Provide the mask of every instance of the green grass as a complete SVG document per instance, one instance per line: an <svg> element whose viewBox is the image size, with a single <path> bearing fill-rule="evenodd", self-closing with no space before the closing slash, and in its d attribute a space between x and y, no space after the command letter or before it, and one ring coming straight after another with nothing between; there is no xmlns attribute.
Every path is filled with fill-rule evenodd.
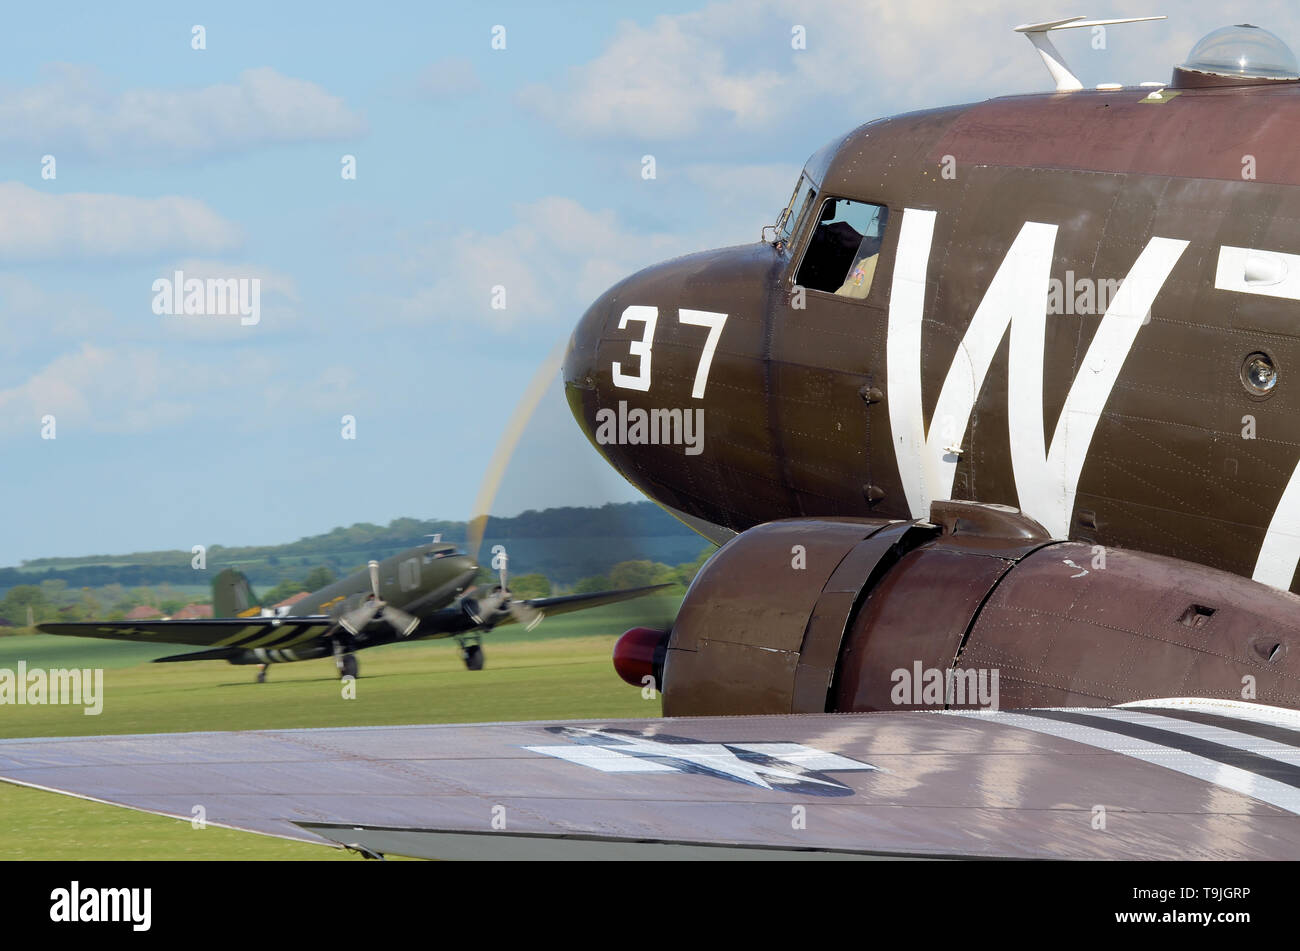
<svg viewBox="0 0 1300 951"><path fill-rule="evenodd" d="M215 827L195 831L189 823L137 811L0 782L0 859L9 860L344 860L357 857L343 850Z"/></svg>
<svg viewBox="0 0 1300 951"><path fill-rule="evenodd" d="M87 717L80 707L0 705L0 738L428 723L658 716L660 707L615 677L609 659L614 640L626 627L673 615L677 600L659 597L549 619L532 635L513 625L485 637L486 668L477 672L465 671L453 641L426 641L359 652L361 671L354 700L345 700L331 660L271 666L269 683L255 684L256 667L237 667L221 662L154 665L148 659L180 651L156 646L37 635L0 638L0 667L13 669L21 659L30 667L104 667L103 713ZM188 823L0 782L0 859L38 858L187 859L299 859L348 857L337 850L213 827L197 832Z"/></svg>

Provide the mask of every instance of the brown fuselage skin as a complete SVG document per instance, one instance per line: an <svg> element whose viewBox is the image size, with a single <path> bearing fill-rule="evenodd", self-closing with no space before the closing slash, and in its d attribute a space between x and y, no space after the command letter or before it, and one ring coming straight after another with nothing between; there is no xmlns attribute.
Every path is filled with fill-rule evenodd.
<svg viewBox="0 0 1300 951"><path fill-rule="evenodd" d="M1296 414L1300 301L1215 289L1221 246L1300 253L1299 85L1184 88L1160 103L1144 102L1148 88L1019 97L907 115L862 126L814 158L817 195L884 204L890 211L872 288L864 301L806 290L803 309L794 308L795 273L818 216L809 215L787 246L761 243L687 256L649 268L614 286L588 309L573 334L563 371L572 412L605 458L645 494L683 514L741 534L696 579L672 630L663 677L665 715L891 709L890 677L908 666L1003 668L1004 706L1106 704L1157 696L1198 695L1300 706L1300 631L1295 596L1249 580L1271 521L1300 455L1300 420ZM1153 236L1189 242L1162 285L1103 405L1079 479L1067 532L1003 538L1000 514L976 532L952 518L940 534L906 497L890 421L887 351L893 269L905 208L937 212L925 283L920 358L922 408L927 424L972 316L1025 222L1056 224L1052 278L1124 279ZM1019 506L1009 444L1007 336L1002 337L963 432L951 499ZM645 409L703 407L703 452L688 456L679 445L598 443L596 413L621 403ZM1047 443L1102 318L1099 313L1049 315L1045 326L1042 405ZM659 307L648 390L614 386L612 363L634 368L642 325L617 326L630 304ZM679 307L728 314L702 399L691 396L705 331L676 319ZM1278 370L1278 383L1265 398L1249 394L1240 379L1244 358L1266 352ZM809 574L790 570L794 545L825 555ZM1088 558L1111 548L1120 552L1107 572ZM1245 416L1253 417L1255 438L1243 439Z"/></svg>
<svg viewBox="0 0 1300 951"><path fill-rule="evenodd" d="M738 532L771 519L804 516L910 517L891 440L887 400L864 401L864 387L887 393L886 347L893 258L905 207L938 211L925 295L921 361L923 405L928 418L966 326L1025 221L1059 224L1051 270L1052 277L1123 279L1152 235L1190 241L1161 290L1105 405L1079 483L1070 538L1163 554L1250 576L1277 502L1300 456L1300 420L1292 374L1300 364L1300 302L1215 290L1215 265L1220 245L1300 252L1300 165L1292 153L1300 135L1300 88L1276 85L1184 90L1164 104L1142 103L1149 89L1015 97L872 122L846 136L831 156L817 194L885 204L891 212L872 289L865 302L807 290L805 310L791 308L794 273L813 221L784 248L762 243L686 256L642 271L611 288L583 316L573 336L564 371L572 410L590 437L600 407L704 407L704 452L687 457L680 446L599 445L608 460L644 492L672 508ZM1007 444L1007 344L1004 338L971 414L951 497L1015 505L1018 501ZM1043 401L1048 440L1101 315L1054 315L1047 320ZM663 313L654 340L651 390L641 393L612 385L611 362L637 365L627 350L641 326L618 329L619 314L628 304L657 305ZM679 306L728 313L703 400L690 397L704 331L672 319ZM1256 350L1270 354L1280 372L1275 390L1262 401L1248 394L1238 378L1243 359ZM1257 439L1242 439L1245 415L1255 417ZM1256 179L1242 179L1244 155L1254 156ZM944 155L955 159L956 178L941 177Z"/></svg>

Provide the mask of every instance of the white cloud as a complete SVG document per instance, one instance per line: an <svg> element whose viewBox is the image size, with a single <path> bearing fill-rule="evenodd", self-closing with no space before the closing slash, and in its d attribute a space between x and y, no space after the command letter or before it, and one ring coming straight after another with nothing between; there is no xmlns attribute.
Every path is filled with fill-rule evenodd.
<svg viewBox="0 0 1300 951"><path fill-rule="evenodd" d="M0 273L0 312L3 316L5 349L13 354L56 340L84 339L106 325L112 314L96 297L63 289L48 290L22 275L14 273Z"/></svg>
<svg viewBox="0 0 1300 951"><path fill-rule="evenodd" d="M173 268L160 272L160 277L171 277L171 271L182 270L187 279L191 277L201 279L215 278L226 279L232 278L239 279L254 278L260 281L262 295L277 295L295 303L299 299L296 281L288 274L249 262L230 262L208 259L189 258L178 262Z"/></svg>
<svg viewBox="0 0 1300 951"><path fill-rule="evenodd" d="M77 351L59 356L21 384L0 391L0 432L30 434L35 439L39 434L41 418L53 414L62 435L69 429L84 428L98 432L121 433L144 431L183 421L194 410L190 398L198 380L193 369L166 362L157 351L106 348L84 345Z"/></svg>
<svg viewBox="0 0 1300 951"><path fill-rule="evenodd" d="M695 163L685 167L684 174L689 181L728 201L747 196L751 198L756 194L769 194L775 191L792 190L800 169L796 166L780 163L738 165L729 163Z"/></svg>
<svg viewBox="0 0 1300 951"><path fill-rule="evenodd" d="M718 0L690 13L658 16L646 25L623 21L600 55L549 83L527 86L520 95L524 104L554 124L585 137L626 137L647 142L699 137L715 148L724 147L739 134L758 133L780 136L807 114L844 113L843 131L868 120L914 109L972 101L994 95L1049 91L1051 87L1038 55L1011 28L1034 15L1021 0L1000 0L964 5L928 0L900 3L895 0ZM1221 3L1185 3L1169 21L1109 27L1106 51L1093 50L1091 30L1069 31L1055 41L1084 82L1164 80L1200 35L1227 22ZM1259 3L1251 19L1299 44L1300 19L1287 3ZM791 48L793 27L804 27L807 49Z"/></svg>
<svg viewBox="0 0 1300 951"><path fill-rule="evenodd" d="M0 144L34 149L60 157L65 151L105 159L172 161L242 151L270 144L333 141L354 138L367 130L363 117L316 83L283 75L268 66L242 71L237 82L194 88L136 88L116 91L95 69L63 64L48 69L48 79L32 86L0 89Z"/></svg>
<svg viewBox="0 0 1300 951"><path fill-rule="evenodd" d="M712 220L731 222L734 231L748 239L757 240L764 225L773 223L793 190L801 169L797 166L780 163L757 164L697 163L686 166L683 171L685 179L700 191L700 199Z"/></svg>
<svg viewBox="0 0 1300 951"><path fill-rule="evenodd" d="M785 81L777 70L767 65L739 71L729 63L724 39L752 35L752 22L727 23L724 10L736 4L714 4L698 12L676 16L660 16L648 27L624 21L606 50L592 62L569 70L562 88L537 85L524 88L520 98L543 115L579 132L630 135L646 139L674 138L697 132L711 119L719 118L730 124L750 126L769 121L774 113L774 103Z"/></svg>
<svg viewBox="0 0 1300 951"><path fill-rule="evenodd" d="M327 417L332 420L341 407L353 412L363 407L373 406L373 395L361 387L358 373L350 367L332 366L321 369L312 376L301 378L283 375L283 367L271 369L262 392L260 401L265 413L282 413L288 411L305 411L318 415L331 414Z"/></svg>
<svg viewBox="0 0 1300 951"><path fill-rule="evenodd" d="M190 258L158 270L148 282L141 284L141 294L135 311L149 314L157 329L170 337L195 340L216 339L231 341L251 341L267 334L292 328L300 320L298 288L292 276L252 262L229 262L217 260ZM181 272L184 280L258 280L258 320L256 324L244 324L239 316L183 315L156 315L152 313L153 279L165 279L174 283L177 270Z"/></svg>
<svg viewBox="0 0 1300 951"><path fill-rule="evenodd" d="M352 407L367 405L368 391L359 387L357 372L344 366L286 367L283 358L253 350L188 351L180 353L155 347L86 344L60 355L14 385L0 388L0 436L39 439L42 417L55 416L60 440L78 432L118 434L148 434L182 425L189 428L215 413L222 431L260 431L266 427L268 415L282 428L335 411L340 404ZM25 372L12 366L4 375L12 378Z"/></svg>
<svg viewBox="0 0 1300 951"><path fill-rule="evenodd" d="M175 252L220 253L236 248L242 240L239 229L199 200L175 196L152 198L86 193L48 194L16 182L0 183L0 262L80 258L128 258Z"/></svg>
<svg viewBox="0 0 1300 951"><path fill-rule="evenodd" d="M516 223L497 233L469 231L425 245L399 267L408 273L439 274L437 280L412 292L379 302L369 312L405 320L470 320L500 329L520 323L556 319L572 323L588 304L611 285L636 270L669 257L709 246L674 234L638 234L620 223L612 211L591 211L569 198L547 197L516 208ZM492 287L499 285L506 289L506 309L491 308Z"/></svg>

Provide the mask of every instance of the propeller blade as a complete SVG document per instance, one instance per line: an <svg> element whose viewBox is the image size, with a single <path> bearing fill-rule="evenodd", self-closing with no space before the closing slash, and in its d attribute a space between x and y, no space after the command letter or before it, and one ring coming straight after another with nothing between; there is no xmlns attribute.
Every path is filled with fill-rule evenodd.
<svg viewBox="0 0 1300 951"><path fill-rule="evenodd" d="M420 623L419 618L392 606L386 606L382 613L382 618L392 626L398 632L401 637L408 637Z"/></svg>
<svg viewBox="0 0 1300 951"><path fill-rule="evenodd" d="M383 605L376 600L365 603L359 608L345 614L340 618L339 622L349 633L356 635L370 623Z"/></svg>
<svg viewBox="0 0 1300 951"><path fill-rule="evenodd" d="M524 626L527 631L533 630L542 620L545 616L544 612L523 602L510 601L507 606L510 613L516 622Z"/></svg>
<svg viewBox="0 0 1300 951"><path fill-rule="evenodd" d="M499 566L499 582L501 590L508 592L508 554L506 548L502 545L493 546L493 567Z"/></svg>
<svg viewBox="0 0 1300 951"><path fill-rule="evenodd" d="M501 589L496 589L480 602L485 622L491 623L495 618L505 607L509 600L508 593Z"/></svg>
<svg viewBox="0 0 1300 951"><path fill-rule="evenodd" d="M508 594L496 588L479 599L463 598L461 602L463 608L476 625L488 631L500 621L499 616L508 603Z"/></svg>
<svg viewBox="0 0 1300 951"><path fill-rule="evenodd" d="M485 614L478 600L470 597L463 597L459 603L462 610L475 624L481 626L484 620Z"/></svg>
<svg viewBox="0 0 1300 951"><path fill-rule="evenodd" d="M368 563L369 574L371 583L372 591L376 600L380 600L379 562L371 559Z"/></svg>
<svg viewBox="0 0 1300 951"><path fill-rule="evenodd" d="M477 561L484 535L491 506L515 447L547 388L554 380L562 364L565 348L563 342L547 356L526 389L499 441L484 477L472 510L474 514L467 526L467 553Z"/></svg>

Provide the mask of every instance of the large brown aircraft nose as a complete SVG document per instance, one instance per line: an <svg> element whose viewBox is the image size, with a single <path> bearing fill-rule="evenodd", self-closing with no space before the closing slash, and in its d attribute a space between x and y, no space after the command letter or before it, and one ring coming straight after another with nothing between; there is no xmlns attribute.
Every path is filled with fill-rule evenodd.
<svg viewBox="0 0 1300 951"><path fill-rule="evenodd" d="M567 399L575 419L590 439L596 397L597 354L609 308L609 296L608 292L591 305L579 321L571 336L563 363L562 371Z"/></svg>
<svg viewBox="0 0 1300 951"><path fill-rule="evenodd" d="M563 377L567 386L576 386L586 389L594 389L597 350L603 329L604 319L608 312L608 294L603 296L590 306L579 321L570 338L563 364Z"/></svg>

